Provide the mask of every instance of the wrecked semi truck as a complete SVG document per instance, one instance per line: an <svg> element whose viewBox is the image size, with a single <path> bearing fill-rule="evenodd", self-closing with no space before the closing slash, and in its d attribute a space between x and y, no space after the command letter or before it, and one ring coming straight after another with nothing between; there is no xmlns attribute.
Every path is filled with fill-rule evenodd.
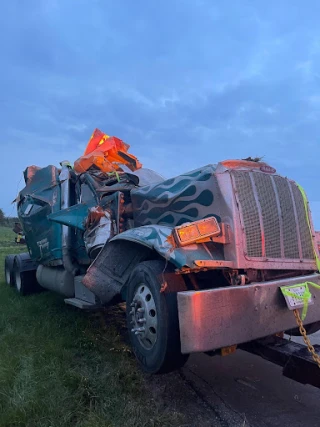
<svg viewBox="0 0 320 427"><path fill-rule="evenodd" d="M320 297L317 287L320 283L318 248L310 212L304 190L293 181L277 174L276 170L259 160L230 160L208 165L167 180L151 170L143 168L136 158L127 152L129 146L96 130L91 139L84 155L73 166L63 161L60 167L28 167L24 173L26 185L17 198L17 207L29 253L8 256L5 265L7 281L23 296L44 288L64 295L66 303L84 309L95 309L125 301L127 322L133 352L145 371L152 373L167 372L181 367L191 353L228 354L238 347L254 352L254 344L269 343L271 338L284 340L278 333L300 334L293 311L308 310L304 322L306 334L320 330Z"/></svg>

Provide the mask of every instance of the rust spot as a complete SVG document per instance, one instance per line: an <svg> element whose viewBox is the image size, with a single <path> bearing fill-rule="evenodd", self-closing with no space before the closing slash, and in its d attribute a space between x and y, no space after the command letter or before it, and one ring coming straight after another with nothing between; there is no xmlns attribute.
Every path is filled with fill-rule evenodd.
<svg viewBox="0 0 320 427"><path fill-rule="evenodd" d="M85 223L85 226L87 229L97 225L102 217L105 216L105 213L108 212L111 214L111 211L107 209L102 209L102 207L98 206L94 207L89 209L89 213Z"/></svg>
<svg viewBox="0 0 320 427"><path fill-rule="evenodd" d="M174 248L176 247L176 244L174 239L173 234L171 234L167 237L166 241Z"/></svg>
<svg viewBox="0 0 320 427"><path fill-rule="evenodd" d="M277 337L284 338L284 332L280 332L274 335Z"/></svg>
<svg viewBox="0 0 320 427"><path fill-rule="evenodd" d="M181 275L177 275L174 271L170 272L167 272L161 275L161 283L160 293L174 293L188 290L188 289Z"/></svg>
<svg viewBox="0 0 320 427"><path fill-rule="evenodd" d="M250 168L260 169L261 166L269 166L264 162L258 162L247 160L224 160L226 161L222 161L221 163L224 167L232 169L235 168L245 167Z"/></svg>
<svg viewBox="0 0 320 427"><path fill-rule="evenodd" d="M167 281L164 281L162 284L160 289L160 293L162 293L166 291L168 287Z"/></svg>
<svg viewBox="0 0 320 427"><path fill-rule="evenodd" d="M237 345L231 345L233 346L229 346L227 347L221 348L221 355L224 356L225 356L235 353L236 349L237 349Z"/></svg>

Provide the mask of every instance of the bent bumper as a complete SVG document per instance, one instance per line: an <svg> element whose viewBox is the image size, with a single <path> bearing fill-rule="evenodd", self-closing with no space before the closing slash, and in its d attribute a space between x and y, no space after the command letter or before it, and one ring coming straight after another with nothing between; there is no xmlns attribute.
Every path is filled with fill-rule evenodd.
<svg viewBox="0 0 320 427"><path fill-rule="evenodd" d="M232 345L244 343L296 327L296 322L292 311L288 309L280 288L282 286L288 286L309 281L320 285L320 274L311 275L234 287L228 287L199 291L178 292L178 308L180 329L181 347L182 353L204 352ZM320 291L310 287L308 287L313 296L314 304L309 306L307 316L304 322L306 325L320 320Z"/></svg>

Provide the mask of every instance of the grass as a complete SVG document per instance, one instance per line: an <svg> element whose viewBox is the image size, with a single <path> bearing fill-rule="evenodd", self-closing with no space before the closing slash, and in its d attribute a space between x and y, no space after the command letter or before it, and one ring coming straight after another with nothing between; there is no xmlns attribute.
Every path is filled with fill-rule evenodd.
<svg viewBox="0 0 320 427"><path fill-rule="evenodd" d="M146 379L139 370L123 337L123 318L118 308L107 310L105 316L84 313L64 304L63 297L47 292L21 298L14 290L5 284L2 266L0 276L0 427L51 427L166 426L184 426L184 417L181 413L165 409L149 394ZM24 249L14 243L14 233L8 228L0 227L0 262L3 267L5 255L18 252Z"/></svg>

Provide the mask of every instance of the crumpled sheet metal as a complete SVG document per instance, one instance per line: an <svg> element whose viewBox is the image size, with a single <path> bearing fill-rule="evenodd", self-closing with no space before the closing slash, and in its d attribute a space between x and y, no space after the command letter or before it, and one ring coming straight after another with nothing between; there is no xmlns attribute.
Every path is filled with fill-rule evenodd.
<svg viewBox="0 0 320 427"><path fill-rule="evenodd" d="M109 210L104 210L99 206L95 206L97 207L90 208L89 211L85 226L86 230L84 234L84 240L87 252L92 258L96 257L98 253L104 245L107 242L114 236L115 232L113 225L112 214Z"/></svg>
<svg viewBox="0 0 320 427"><path fill-rule="evenodd" d="M140 262L146 258L146 254L150 251L147 247L142 247L138 251L136 244L131 242L126 242L126 245L122 245L118 242L109 242L103 248L88 269L86 274L83 279L83 284L90 290L104 303L108 303L115 297L120 294L122 288L127 281L134 267Z"/></svg>
<svg viewBox="0 0 320 427"><path fill-rule="evenodd" d="M143 166L134 155L127 153L130 146L117 137L111 137L105 134L98 129L95 129L87 146L83 156L76 160L74 164L74 168L77 173L82 173L87 171L91 168L96 168L104 172L113 172L121 169L121 163L127 167L132 171L139 169Z"/></svg>

